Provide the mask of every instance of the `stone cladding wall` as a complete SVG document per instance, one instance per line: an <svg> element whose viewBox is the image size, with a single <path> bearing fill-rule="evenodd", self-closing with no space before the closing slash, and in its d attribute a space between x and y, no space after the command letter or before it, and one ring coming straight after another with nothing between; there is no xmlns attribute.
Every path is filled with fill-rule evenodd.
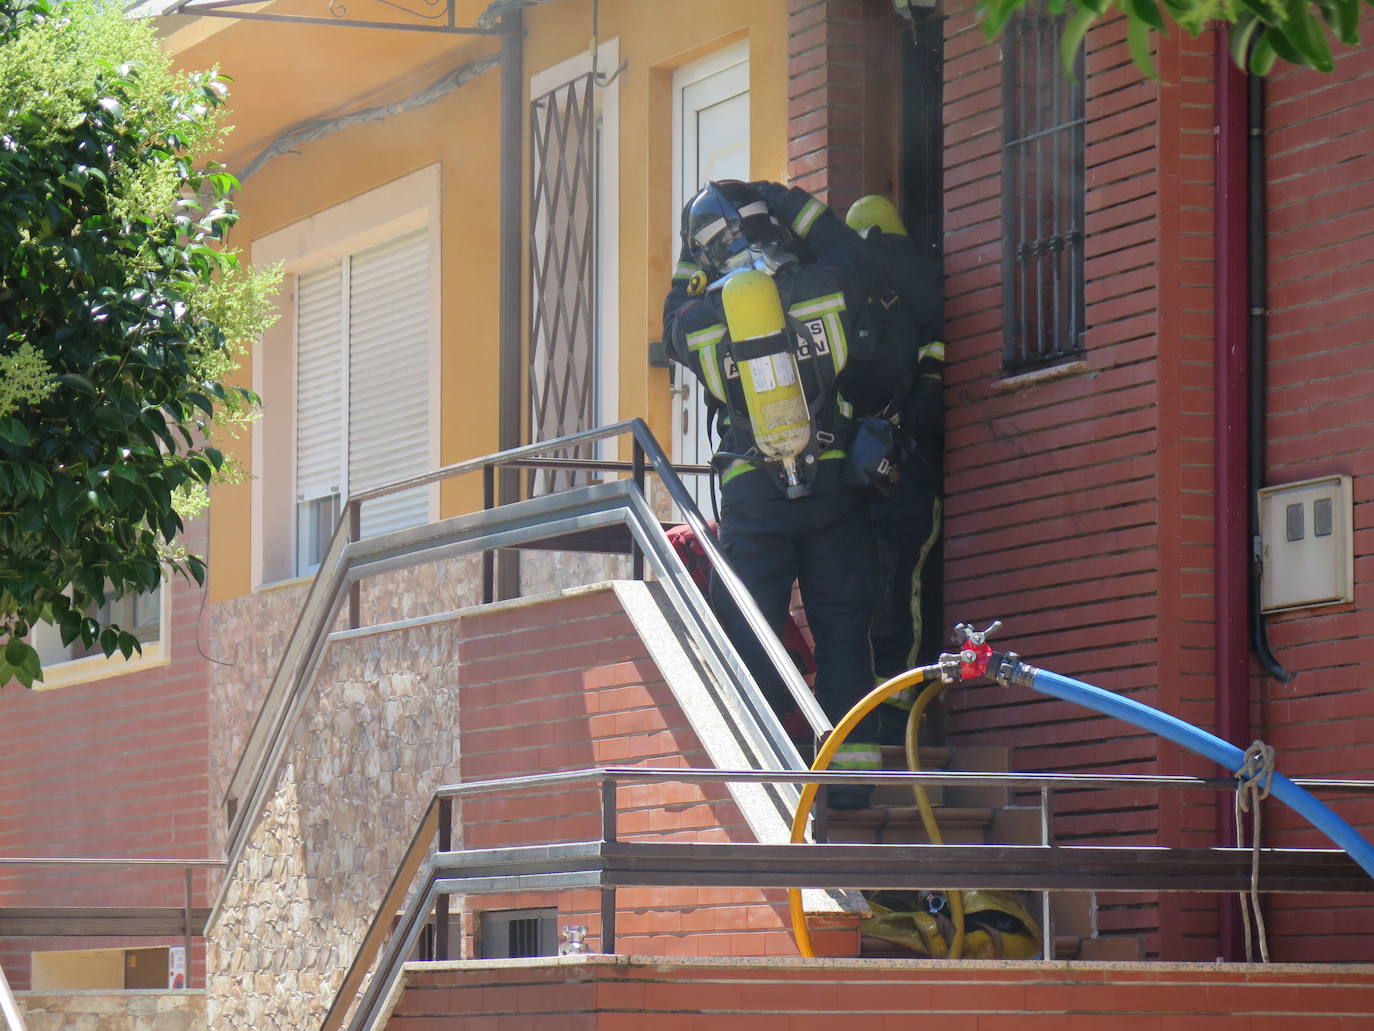
<svg viewBox="0 0 1374 1031"><path fill-rule="evenodd" d="M215 641L215 663L211 677L210 766L211 854L225 854L227 821L222 805L227 786L307 595L308 579L269 588L215 605L212 617L213 625L209 639ZM481 565L479 556L467 556L413 568L394 571L363 582L362 615L366 625L459 610L480 603ZM344 628L343 616L336 629Z"/></svg>
<svg viewBox="0 0 1374 1031"><path fill-rule="evenodd" d="M28 1031L203 1031L206 1027L206 997L203 991L68 991L64 992L21 992L17 997Z"/></svg>
<svg viewBox="0 0 1374 1031"><path fill-rule="evenodd" d="M329 647L288 751L286 766L229 884L207 942L208 1018L212 1028L240 1027L268 1031L317 1026L357 948L436 786L458 779L457 638L453 623L441 622L336 640Z"/></svg>
<svg viewBox="0 0 1374 1031"><path fill-rule="evenodd" d="M523 551L520 557L520 574L521 596L526 597L617 579L630 579L632 566L629 556L622 555L553 551Z"/></svg>

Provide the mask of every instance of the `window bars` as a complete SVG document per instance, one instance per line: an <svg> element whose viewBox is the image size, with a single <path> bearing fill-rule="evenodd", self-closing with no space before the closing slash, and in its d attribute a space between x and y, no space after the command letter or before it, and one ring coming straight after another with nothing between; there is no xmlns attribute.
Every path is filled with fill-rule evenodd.
<svg viewBox="0 0 1374 1031"><path fill-rule="evenodd" d="M1084 66L1081 48L1071 77L1064 69L1059 48L1064 16L1050 14L1043 0L1037 0L1009 21L1005 37L1003 91L1004 142L1003 147L1003 269L1004 373L1018 373L1056 364L1082 355L1084 331Z"/></svg>
<svg viewBox="0 0 1374 1031"><path fill-rule="evenodd" d="M531 224L530 235L531 301L530 353L528 371L531 440L551 439L593 428L596 423L597 310L595 301L597 282L597 132L593 76L587 73L531 101ZM532 472L529 487L532 495L546 494L590 481L586 471L547 469ZM586 444L563 453L563 457L589 459L595 457L593 444Z"/></svg>

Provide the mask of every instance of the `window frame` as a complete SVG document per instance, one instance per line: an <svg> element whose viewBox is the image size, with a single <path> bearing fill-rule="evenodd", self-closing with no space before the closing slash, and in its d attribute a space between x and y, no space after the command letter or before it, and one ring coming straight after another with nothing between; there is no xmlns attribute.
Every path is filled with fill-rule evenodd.
<svg viewBox="0 0 1374 1031"><path fill-rule="evenodd" d="M158 639L141 643L142 653L135 652L128 660L118 653L107 658L99 649L93 654L77 656L55 662L44 662L44 680L33 682L33 690L50 690L135 673L170 664L171 658L171 615L173 592L171 579L165 577L158 588L159 596ZM132 598L126 594L124 599L111 602L115 604L132 603ZM45 626L40 632L58 634L57 628Z"/></svg>
<svg viewBox="0 0 1374 1031"><path fill-rule="evenodd" d="M1078 50L1072 79L1067 84L1058 46L1065 16L1049 13L1043 0L1011 17L1004 33L1002 91L1002 240L1002 296L1003 340L1001 370L1003 377L1019 377L1083 360L1085 350L1085 149L1086 97L1083 46ZM1052 152L1049 158L1053 195L1050 237L1025 232L1026 210L1034 203L1036 221L1043 221L1043 188L1035 195L1021 191L1030 174L1025 168L1031 161L1017 155L1035 144L1035 176L1043 175L1041 144L1059 134L1068 134L1068 169L1060 169L1060 155ZM1028 279L1045 271L1045 245L1051 255L1063 255L1050 264L1048 280L1035 287L1036 343L1032 348L1027 340L1030 325ZM1036 103L1023 103L1033 90L1022 72L1028 68L1049 69L1051 108L1047 114L1039 81L1034 88ZM1064 306L1062 315L1056 311L1051 337L1046 347L1044 305ZM1023 40L1035 25L1035 61L1024 60L1030 53ZM1066 92L1066 117L1054 118L1055 101ZM1067 174L1067 187L1055 190L1062 172ZM1034 119L1032 126L1023 125L1017 114ZM1032 250L1032 261L1027 261L1026 247Z"/></svg>
<svg viewBox="0 0 1374 1031"><path fill-rule="evenodd" d="M252 241L251 253L254 264L281 264L286 277L278 301L281 317L254 352L253 387L266 401L263 416L252 428L251 579L253 590L297 581L314 574L297 574L296 473L296 301L298 277L330 262L361 253L420 229L427 231L428 360L426 369L416 371L427 379L428 445L427 468L439 464L441 405L442 278L440 224L441 166L435 163ZM427 487L429 519L438 513L438 486ZM290 447L268 447L268 440L293 442Z"/></svg>
<svg viewBox="0 0 1374 1031"><path fill-rule="evenodd" d="M620 419L620 273L619 250L620 224L620 116L619 37L614 37L597 44L595 68L603 83L592 87L595 166L592 187L593 218L592 293L593 301L591 355L592 393L591 405L593 425L606 425ZM536 302L533 247L543 228L532 223L536 215L528 188L524 199L531 207L525 258L531 272L522 289L529 352L522 370L521 420L525 437L533 441L536 432L533 389L529 366L536 346L534 316ZM594 72L592 55L586 51L529 75L525 132L532 132L533 103ZM612 440L597 442L592 449L596 458L607 460L617 458L618 443ZM541 486L534 493L545 493L560 480L556 477L534 475L530 481ZM527 156L525 173L534 179L533 143L527 139L532 152Z"/></svg>
<svg viewBox="0 0 1374 1031"><path fill-rule="evenodd" d="M554 906L528 909L480 911L477 915L477 959L527 959L558 955L560 933L558 928L559 912ZM508 943L512 925L530 923L538 939L535 952L521 951L517 956Z"/></svg>

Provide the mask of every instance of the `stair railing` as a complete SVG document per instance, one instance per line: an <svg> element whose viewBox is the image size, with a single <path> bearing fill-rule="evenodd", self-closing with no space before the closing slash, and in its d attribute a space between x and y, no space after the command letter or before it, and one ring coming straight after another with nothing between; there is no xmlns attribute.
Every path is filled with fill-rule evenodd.
<svg viewBox="0 0 1374 1031"><path fill-rule="evenodd" d="M489 556L495 549L519 547L599 527L623 525L629 528L635 572L642 576L646 559L721 688L716 700L729 711L759 769L804 770L804 764L734 648L719 630L709 607L666 538L643 493L645 474L651 468L697 537L720 582L736 604L818 738L833 728L748 592L724 560L689 492L643 420L634 419L461 462L352 495L345 505L228 786L225 802L229 817L227 864L232 871L275 783L294 728L333 627L347 602L350 627L361 624L360 581L381 573L475 552L483 553L487 597L491 591ZM483 473L486 501L491 504L495 472L506 467L569 466L628 473L631 479L580 487L360 540L361 506L380 497L474 473ZM548 453L629 435L633 459L627 462L549 458ZM768 790L774 805L786 821L796 790L777 784ZM686 467L691 473L709 473L709 467Z"/></svg>
<svg viewBox="0 0 1374 1031"><path fill-rule="evenodd" d="M192 939L203 935L209 909L195 905L194 876L197 870L219 870L225 865L219 860L137 857L0 857L0 867L35 867L76 876L96 870L142 871L155 870L179 871L181 875L182 898L180 906L142 907L98 906L62 907L0 907L0 938L37 937L142 937L165 938L180 934L189 964Z"/></svg>
<svg viewBox="0 0 1374 1031"><path fill-rule="evenodd" d="M26 1026L22 1014L19 1009L17 1001L10 987L2 967L0 967L0 1013L4 1015L6 1031L26 1031Z"/></svg>
<svg viewBox="0 0 1374 1031"><path fill-rule="evenodd" d="M593 889L601 891L600 953L615 951L616 889L621 886L903 889L915 885L936 890L1222 892L1250 890L1252 849L1074 845L1057 843L1052 832L1055 790L1148 789L1235 791L1234 779L1162 775L1110 775L1051 773L739 771L608 767L456 784L438 788L321 1027L321 1031L370 1031L375 1027L430 916L448 895ZM1043 838L1039 845L741 844L618 840L616 786L620 783L727 783L752 782L990 786L1038 790ZM456 800L512 792L521 793L591 783L600 787L600 838L589 841L449 851L443 834ZM1260 853L1260 891L1313 893L1374 891L1374 882L1340 849L1263 848ZM1374 781L1313 778L1297 782L1313 790L1372 793ZM1047 919L1042 927L1044 955L1053 956L1054 930Z"/></svg>

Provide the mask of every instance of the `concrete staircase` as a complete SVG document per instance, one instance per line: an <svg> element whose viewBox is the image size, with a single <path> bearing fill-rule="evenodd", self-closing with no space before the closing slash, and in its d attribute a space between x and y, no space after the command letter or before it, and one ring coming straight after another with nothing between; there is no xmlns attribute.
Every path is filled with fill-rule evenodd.
<svg viewBox="0 0 1374 1031"><path fill-rule="evenodd" d="M997 786L960 786L927 788L945 844L1040 844L1041 838L1039 806L1018 805L1011 791ZM847 811L825 811L817 830L818 839L836 843L929 844L911 789L899 785L876 788L870 808ZM1138 936L1097 938L1094 923L1095 896L1088 892L1057 892L1051 898L1056 960L1131 961L1144 959L1143 942ZM919 756L924 770L1005 771L1011 768L1009 749L1003 746L965 745L954 748L922 745ZM864 937L859 954L866 957L900 957L912 954L879 939ZM902 746L883 746L883 761L885 770L904 771L908 768ZM1040 913L1039 897L1025 900L1029 910Z"/></svg>

